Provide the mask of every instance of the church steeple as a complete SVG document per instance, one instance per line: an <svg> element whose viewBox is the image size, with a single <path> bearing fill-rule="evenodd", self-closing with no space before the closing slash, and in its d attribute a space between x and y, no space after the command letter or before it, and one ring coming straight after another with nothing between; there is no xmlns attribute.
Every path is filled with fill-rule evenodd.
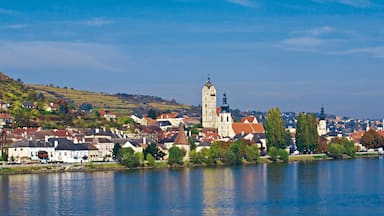
<svg viewBox="0 0 384 216"><path fill-rule="evenodd" d="M221 107L221 112L229 113L229 106L227 100L227 96L225 92L223 95L223 101Z"/></svg>
<svg viewBox="0 0 384 216"><path fill-rule="evenodd" d="M323 105L322 104L320 116L320 120L326 120L325 110Z"/></svg>

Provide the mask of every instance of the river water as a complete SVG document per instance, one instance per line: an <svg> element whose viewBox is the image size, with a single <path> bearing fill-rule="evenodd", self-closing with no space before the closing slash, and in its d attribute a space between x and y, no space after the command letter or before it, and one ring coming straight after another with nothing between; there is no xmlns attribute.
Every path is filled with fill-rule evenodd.
<svg viewBox="0 0 384 216"><path fill-rule="evenodd" d="M264 164L235 167L140 170L120 172L71 173L27 175L0 176L0 215L69 215L184 215L338 215L384 215L384 159L380 158L366 159L306 162L283 164Z"/></svg>

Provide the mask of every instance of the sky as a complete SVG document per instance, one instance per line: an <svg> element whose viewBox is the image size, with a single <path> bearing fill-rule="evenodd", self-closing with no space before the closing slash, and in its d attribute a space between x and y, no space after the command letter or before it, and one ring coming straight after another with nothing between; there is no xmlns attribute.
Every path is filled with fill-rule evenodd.
<svg viewBox="0 0 384 216"><path fill-rule="evenodd" d="M19 78L26 83L49 84L99 92L139 94L158 96L168 99L175 99L179 102L194 105L201 104L201 89L209 75L218 92L218 105L220 105L223 92L227 93L229 105L234 109L264 111L277 106L282 111L307 112L318 112L323 104L327 113L358 118L384 118L384 92L382 87L384 80L384 1L374 0L212 0L63 0L59 1L45 0L0 0L0 70L15 79Z"/></svg>

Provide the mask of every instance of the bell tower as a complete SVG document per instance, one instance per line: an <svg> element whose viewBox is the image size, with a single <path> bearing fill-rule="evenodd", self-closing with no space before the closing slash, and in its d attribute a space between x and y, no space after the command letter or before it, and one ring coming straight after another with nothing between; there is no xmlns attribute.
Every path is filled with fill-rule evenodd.
<svg viewBox="0 0 384 216"><path fill-rule="evenodd" d="M216 105L216 89L212 83L210 79L210 77L208 77L208 79L204 85L202 89L202 124L203 128L217 128L217 124Z"/></svg>

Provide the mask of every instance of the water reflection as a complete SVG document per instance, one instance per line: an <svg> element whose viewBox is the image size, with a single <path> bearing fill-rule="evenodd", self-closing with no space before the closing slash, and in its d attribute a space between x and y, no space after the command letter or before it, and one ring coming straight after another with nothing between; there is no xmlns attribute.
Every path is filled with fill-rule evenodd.
<svg viewBox="0 0 384 216"><path fill-rule="evenodd" d="M306 163L276 164L262 164L253 166L212 168L147 170L123 172L71 173L36 175L26 175L0 176L0 203L1 215L126 215L310 215L360 215L364 214L373 215L384 211L384 192L380 190L384 177L384 159L359 159L346 161L325 161Z"/></svg>

